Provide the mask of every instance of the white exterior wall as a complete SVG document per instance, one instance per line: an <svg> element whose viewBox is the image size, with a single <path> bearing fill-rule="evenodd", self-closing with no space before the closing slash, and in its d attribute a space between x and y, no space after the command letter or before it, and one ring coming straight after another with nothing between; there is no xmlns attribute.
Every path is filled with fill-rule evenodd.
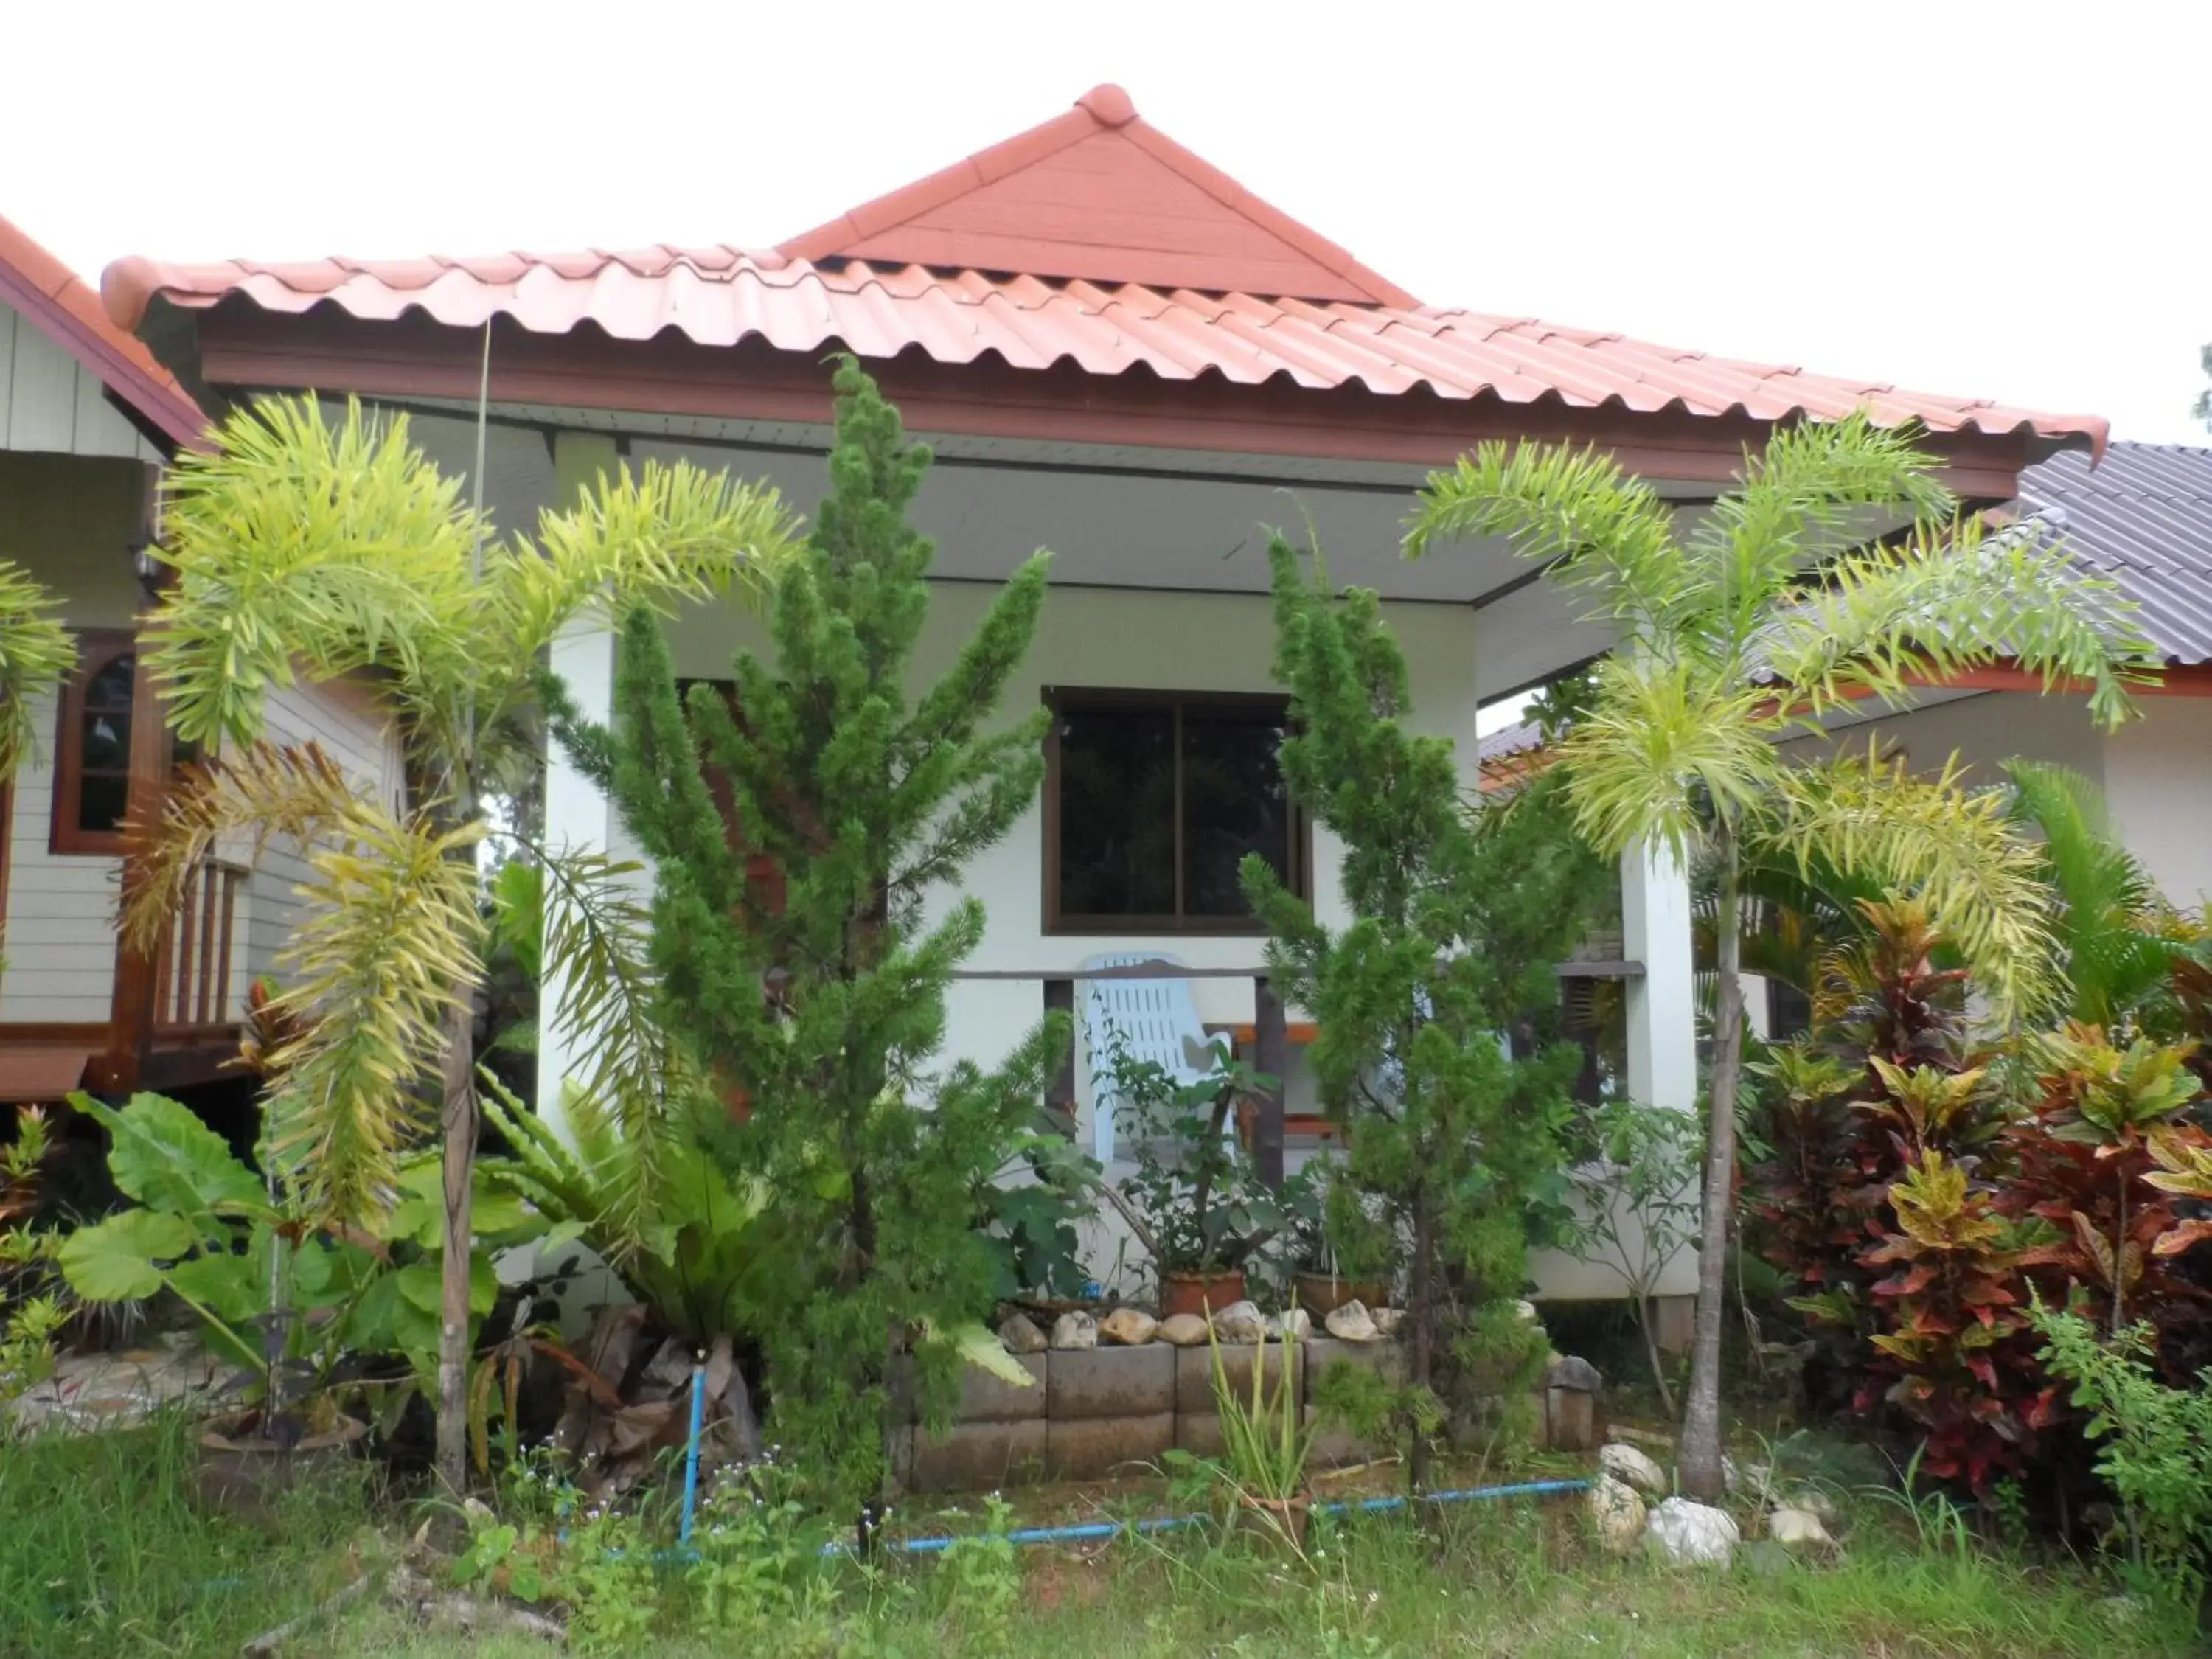
<svg viewBox="0 0 2212 1659"><path fill-rule="evenodd" d="M48 695L36 707L37 750L17 771L9 823L4 977L0 977L0 1022L105 1024L111 1014L115 945L112 927L121 860L98 854L56 854L50 850L59 701ZM142 597L125 550L138 526L144 473L136 462L0 452L0 556L21 567L64 600L63 619L74 629L131 628ZM38 403L64 377L46 373L9 374L0 367L0 438L11 429L18 439L59 439L58 404ZM46 360L22 350L27 341L76 368L57 347L0 307L0 366L12 346L16 371Z"/></svg>
<svg viewBox="0 0 2212 1659"><path fill-rule="evenodd" d="M2179 906L2198 907L2212 902L2212 697L2160 696L2140 698L2143 717L2103 738L2103 780L2115 828L2124 843L2139 857L2166 896Z"/></svg>
<svg viewBox="0 0 2212 1659"><path fill-rule="evenodd" d="M107 399L102 382L33 323L8 306L0 303L0 450L125 458L158 464L162 456Z"/></svg>
<svg viewBox="0 0 2212 1659"><path fill-rule="evenodd" d="M364 684L345 682L317 683L305 680L271 691L267 700L265 738L271 743L289 746L314 743L354 781L389 805L403 798L404 771L397 732ZM282 979L277 962L301 908L298 888L310 875L307 861L297 844L284 840L267 846L243 886L234 945L231 997L240 1000L253 979L266 974ZM252 854L249 847L230 851L240 861Z"/></svg>

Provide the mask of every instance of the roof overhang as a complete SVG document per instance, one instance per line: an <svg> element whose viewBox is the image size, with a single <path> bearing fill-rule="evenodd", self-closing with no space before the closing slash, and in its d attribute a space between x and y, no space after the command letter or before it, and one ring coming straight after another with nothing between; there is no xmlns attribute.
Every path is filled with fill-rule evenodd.
<svg viewBox="0 0 2212 1659"><path fill-rule="evenodd" d="M1277 379L1249 386L1211 374L1172 382L1139 368L1115 375L1090 374L1069 362L1028 370L989 359L949 365L914 349L867 364L915 431L1438 466L1486 439L1590 444L1611 453L1625 468L1650 478L1726 484L1776 423L1746 416L1573 406L1562 398L1443 398L1420 390L1383 395L1354 384L1316 390ZM538 333L498 318L491 322L490 395L495 402L722 419L822 422L830 418L830 387L822 354L778 350L756 340L707 347L670 331L647 341L617 340L588 325L562 334ZM208 309L188 311L198 374L208 384L251 391L312 390L392 398L476 398L484 369L484 331L443 325L416 313L379 322L328 307L276 313L234 297ZM1995 501L2011 495L2019 471L2061 441L2023 432L1927 432L1923 443L1947 464L1949 486L1966 499Z"/></svg>

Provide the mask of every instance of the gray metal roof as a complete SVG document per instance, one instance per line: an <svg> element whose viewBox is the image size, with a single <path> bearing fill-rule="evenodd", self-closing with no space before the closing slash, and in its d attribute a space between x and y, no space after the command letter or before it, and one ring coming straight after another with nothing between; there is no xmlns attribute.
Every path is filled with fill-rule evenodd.
<svg viewBox="0 0 2212 1659"><path fill-rule="evenodd" d="M2196 665L2212 660L2212 447L2114 441L2094 467L2085 451L2064 451L2024 471L2014 512L2063 546L2069 557L2095 574L2108 577L2140 607L2139 623L2171 665Z"/></svg>

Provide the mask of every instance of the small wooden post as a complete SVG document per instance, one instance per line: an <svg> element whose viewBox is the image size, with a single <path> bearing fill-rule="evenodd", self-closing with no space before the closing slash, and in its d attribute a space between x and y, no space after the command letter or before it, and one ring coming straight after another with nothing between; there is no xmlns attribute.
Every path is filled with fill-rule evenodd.
<svg viewBox="0 0 2212 1659"><path fill-rule="evenodd" d="M1042 1004L1047 1015L1057 1012L1069 1015L1070 1041L1058 1066L1047 1085L1045 1109L1072 1139L1075 1133L1077 1109L1073 1019L1075 984L1072 979L1046 978L1042 982Z"/></svg>
<svg viewBox="0 0 2212 1659"><path fill-rule="evenodd" d="M1268 979L1263 975L1255 979L1255 1023L1254 1065L1273 1081L1260 1093L1253 1136L1253 1155L1258 1176L1270 1189L1279 1189L1285 1179L1284 1074L1287 1051L1286 1020L1283 1003Z"/></svg>

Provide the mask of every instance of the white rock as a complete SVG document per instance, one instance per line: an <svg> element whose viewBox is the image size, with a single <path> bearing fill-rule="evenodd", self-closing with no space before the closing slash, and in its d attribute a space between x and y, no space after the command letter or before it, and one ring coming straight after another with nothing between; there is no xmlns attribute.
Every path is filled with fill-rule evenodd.
<svg viewBox="0 0 2212 1659"><path fill-rule="evenodd" d="M1589 1490L1588 1505L1593 1524L1603 1547L1613 1553L1626 1553L1636 1548L1644 1534L1647 1519L1646 1507L1641 1496L1630 1486L1601 1473Z"/></svg>
<svg viewBox="0 0 2212 1659"><path fill-rule="evenodd" d="M1097 1346L1098 1326L1093 1316L1079 1310L1072 1310L1060 1315L1055 1322L1050 1338L1050 1346L1055 1350L1089 1350Z"/></svg>
<svg viewBox="0 0 2212 1659"><path fill-rule="evenodd" d="M1767 1521L1767 1534L1777 1542L1790 1548L1830 1549L1835 1542L1818 1516L1807 1510L1785 1506L1772 1511Z"/></svg>
<svg viewBox="0 0 2212 1659"><path fill-rule="evenodd" d="M1294 1307L1274 1317L1272 1324L1287 1340L1302 1342L1310 1339L1312 1333L1312 1323L1310 1315L1303 1307Z"/></svg>
<svg viewBox="0 0 2212 1659"><path fill-rule="evenodd" d="M1108 1341L1122 1346L1143 1346L1152 1341L1159 1324L1153 1316L1135 1308L1121 1307L1112 1310L1099 1325L1099 1335Z"/></svg>
<svg viewBox="0 0 2212 1659"><path fill-rule="evenodd" d="M1776 1510L1790 1509L1810 1514L1826 1527L1834 1527L1842 1518L1840 1507L1828 1492L1815 1487L1802 1487L1776 1498L1771 1506Z"/></svg>
<svg viewBox="0 0 2212 1659"><path fill-rule="evenodd" d="M1027 1355L1044 1351L1048 1346L1048 1338L1042 1330L1026 1315L1018 1312L1009 1316L999 1328L999 1335L1003 1345L1011 1354Z"/></svg>
<svg viewBox="0 0 2212 1659"><path fill-rule="evenodd" d="M1398 1334L1404 1317L1404 1310L1397 1308L1382 1307L1370 1310L1370 1318L1380 1335L1386 1339L1394 1339Z"/></svg>
<svg viewBox="0 0 2212 1659"><path fill-rule="evenodd" d="M1252 1302L1247 1299L1238 1301L1215 1311L1212 1316L1213 1334L1219 1343L1233 1345L1255 1345L1267 1340L1270 1334L1269 1323Z"/></svg>
<svg viewBox="0 0 2212 1659"><path fill-rule="evenodd" d="M1172 1316L1161 1322L1155 1334L1158 1340L1179 1347L1205 1346L1208 1339L1207 1321L1200 1315L1185 1313Z"/></svg>
<svg viewBox="0 0 2212 1659"><path fill-rule="evenodd" d="M1681 1564L1729 1565L1741 1536L1734 1520L1723 1510L1682 1498L1667 1498L1650 1512L1645 1535L1651 1551L1670 1561Z"/></svg>
<svg viewBox="0 0 2212 1659"><path fill-rule="evenodd" d="M1672 1486L1664 1470L1654 1460L1636 1448L1617 1441L1601 1446L1597 1455L1601 1471L1634 1490L1646 1498L1656 1500L1668 1497Z"/></svg>
<svg viewBox="0 0 2212 1659"><path fill-rule="evenodd" d="M1532 1323L1540 1323L1540 1315L1535 1304L1528 1299L1516 1299L1514 1304L1515 1310L1520 1318Z"/></svg>
<svg viewBox="0 0 2212 1659"><path fill-rule="evenodd" d="M1324 1326L1330 1334L1342 1340L1363 1343L1377 1340L1382 1334L1363 1303L1354 1297L1340 1304L1327 1315Z"/></svg>

